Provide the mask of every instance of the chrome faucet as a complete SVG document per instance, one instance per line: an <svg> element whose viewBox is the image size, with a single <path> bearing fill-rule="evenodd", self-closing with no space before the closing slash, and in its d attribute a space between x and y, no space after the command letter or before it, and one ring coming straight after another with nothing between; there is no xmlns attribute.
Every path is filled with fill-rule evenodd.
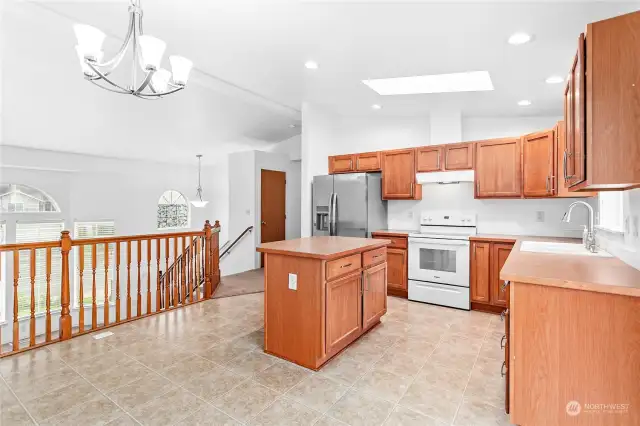
<svg viewBox="0 0 640 426"><path fill-rule="evenodd" d="M564 215L562 221L568 223L570 222L572 210L577 205L583 205L587 208L589 213L588 222L588 229L585 228L583 235L583 244L589 251L593 253L597 252L595 237L594 222L594 215L593 208L587 203L583 201L577 201L572 203L569 207L568 211Z"/></svg>

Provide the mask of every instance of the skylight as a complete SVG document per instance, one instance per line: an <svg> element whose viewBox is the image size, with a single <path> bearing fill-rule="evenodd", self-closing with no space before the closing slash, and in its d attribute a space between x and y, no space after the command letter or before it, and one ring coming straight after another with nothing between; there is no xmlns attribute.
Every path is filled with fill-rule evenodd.
<svg viewBox="0 0 640 426"><path fill-rule="evenodd" d="M380 79L364 80L362 82L381 95L400 95L457 92L482 91L494 90L489 71L475 71L471 72L406 77Z"/></svg>

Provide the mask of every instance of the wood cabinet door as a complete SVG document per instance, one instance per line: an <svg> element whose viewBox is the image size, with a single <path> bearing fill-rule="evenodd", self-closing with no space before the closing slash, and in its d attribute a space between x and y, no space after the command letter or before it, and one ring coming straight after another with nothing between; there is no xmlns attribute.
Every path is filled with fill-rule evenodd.
<svg viewBox="0 0 640 426"><path fill-rule="evenodd" d="M510 308L510 284L508 284L506 288L506 308L504 320L505 322L505 344L504 351L505 373L506 371L505 380L505 411L508 415L510 412L510 364L509 360L510 354Z"/></svg>
<svg viewBox="0 0 640 426"><path fill-rule="evenodd" d="M555 191L555 164L554 157L555 147L554 130L541 132L526 135L522 137L523 185L523 193L525 197L539 197L552 196Z"/></svg>
<svg viewBox="0 0 640 426"><path fill-rule="evenodd" d="M340 155L329 157L329 174L353 172L355 170L354 163L354 155Z"/></svg>
<svg viewBox="0 0 640 426"><path fill-rule="evenodd" d="M442 146L425 146L427 147L416 148L416 172L429 172L438 171L442 170L442 163L441 159L442 153Z"/></svg>
<svg viewBox="0 0 640 426"><path fill-rule="evenodd" d="M520 197L522 193L521 176L521 138L506 138L476 142L475 173L475 198L509 197L508 198Z"/></svg>
<svg viewBox="0 0 640 426"><path fill-rule="evenodd" d="M415 181L416 177L415 172L415 149L406 149L402 150L387 151L382 153L382 199L414 199L417 191Z"/></svg>
<svg viewBox="0 0 640 426"><path fill-rule="evenodd" d="M571 114L571 121L566 124L571 127L571 138L567 140L567 178L569 186L574 186L582 182L586 179L586 95L585 88L586 72L585 35L581 34L578 41L578 49L570 75L570 82L571 95L569 99L571 106L569 113Z"/></svg>
<svg viewBox="0 0 640 426"><path fill-rule="evenodd" d="M363 275L363 329L367 329L379 321L380 317L386 312L387 304L387 264L383 263L374 267L364 270Z"/></svg>
<svg viewBox="0 0 640 426"><path fill-rule="evenodd" d="M470 288L471 300L475 302L486 303L490 303L490 243L486 242L472 242L471 247L471 255Z"/></svg>
<svg viewBox="0 0 640 426"><path fill-rule="evenodd" d="M387 284L389 289L397 290L403 292L407 292L408 288L407 277L407 249L392 249L387 249L387 263L388 275Z"/></svg>
<svg viewBox="0 0 640 426"><path fill-rule="evenodd" d="M500 278L500 272L513 248L513 244L499 243L491 243L491 270L490 301L491 305L506 306L506 290L503 289L503 282Z"/></svg>
<svg viewBox="0 0 640 426"><path fill-rule="evenodd" d="M443 146L444 154L444 170L458 170L473 169L473 144L469 143L460 143L458 144L448 144Z"/></svg>
<svg viewBox="0 0 640 426"><path fill-rule="evenodd" d="M381 165L380 152L370 152L366 153L360 153L356 154L355 170L359 172L374 171L378 171L381 169Z"/></svg>
<svg viewBox="0 0 640 426"><path fill-rule="evenodd" d="M360 334L362 327L362 274L358 272L340 279L327 282L326 287L326 343L327 353L333 353L342 349L352 341Z"/></svg>

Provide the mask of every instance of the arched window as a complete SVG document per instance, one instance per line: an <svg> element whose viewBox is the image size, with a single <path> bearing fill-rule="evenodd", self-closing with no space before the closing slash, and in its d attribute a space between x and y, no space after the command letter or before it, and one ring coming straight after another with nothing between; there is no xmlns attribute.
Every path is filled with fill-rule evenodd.
<svg viewBox="0 0 640 426"><path fill-rule="evenodd" d="M190 214L188 201L180 192L173 190L168 190L162 194L158 202L157 219L157 225L158 229L188 228L190 220L189 215Z"/></svg>
<svg viewBox="0 0 640 426"><path fill-rule="evenodd" d="M48 196L38 189L24 185L16 184L0 184L0 212L5 213L29 213L52 212L60 212L59 208L53 199Z"/></svg>

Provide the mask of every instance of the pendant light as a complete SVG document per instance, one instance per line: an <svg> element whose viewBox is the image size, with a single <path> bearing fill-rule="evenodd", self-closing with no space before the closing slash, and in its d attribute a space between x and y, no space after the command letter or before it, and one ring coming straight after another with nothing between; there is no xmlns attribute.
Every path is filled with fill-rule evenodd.
<svg viewBox="0 0 640 426"><path fill-rule="evenodd" d="M205 207L208 203L208 201L203 200L202 196L201 177L201 161L202 155L200 154L195 156L198 158L198 180L197 195L198 199L191 202L192 205L197 208L201 208Z"/></svg>

